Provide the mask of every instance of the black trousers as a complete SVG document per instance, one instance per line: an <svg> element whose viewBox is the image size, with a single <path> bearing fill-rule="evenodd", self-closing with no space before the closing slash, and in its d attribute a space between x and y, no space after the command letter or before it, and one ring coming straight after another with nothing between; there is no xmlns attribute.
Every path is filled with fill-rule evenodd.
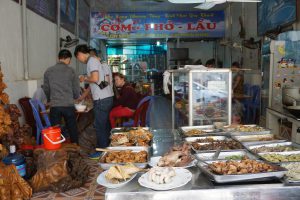
<svg viewBox="0 0 300 200"><path fill-rule="evenodd" d="M51 124L52 126L59 125L61 124L62 118L63 118L66 124L66 127L70 136L71 142L73 143L77 143L78 145L78 131L76 119L75 107L51 107L50 110L50 118Z"/></svg>

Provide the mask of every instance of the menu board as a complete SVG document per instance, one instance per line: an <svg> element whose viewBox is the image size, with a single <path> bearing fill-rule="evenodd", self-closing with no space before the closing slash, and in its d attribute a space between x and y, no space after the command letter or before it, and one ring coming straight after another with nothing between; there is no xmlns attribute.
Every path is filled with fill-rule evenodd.
<svg viewBox="0 0 300 200"><path fill-rule="evenodd" d="M88 38L89 30L89 23L90 9L88 3L84 0L80 0L82 1L79 1L79 33L79 37L85 40L89 39Z"/></svg>
<svg viewBox="0 0 300 200"><path fill-rule="evenodd" d="M57 0L27 0L27 7L36 13L48 19L53 22L56 22L57 17L56 13L57 7Z"/></svg>
<svg viewBox="0 0 300 200"><path fill-rule="evenodd" d="M64 29L65 28L72 33L75 33L76 15L76 0L60 0L60 7L61 21L61 25Z"/></svg>
<svg viewBox="0 0 300 200"><path fill-rule="evenodd" d="M283 26L290 23L294 22L296 19L296 0L264 0L260 3L258 3L258 34L261 35L265 34L267 32L275 29L279 26Z"/></svg>

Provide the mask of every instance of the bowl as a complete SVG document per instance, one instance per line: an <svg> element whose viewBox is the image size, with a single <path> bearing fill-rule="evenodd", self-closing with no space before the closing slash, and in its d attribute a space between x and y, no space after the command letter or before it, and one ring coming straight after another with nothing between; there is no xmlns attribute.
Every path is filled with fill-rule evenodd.
<svg viewBox="0 0 300 200"><path fill-rule="evenodd" d="M87 106L82 104L75 104L75 107L78 112L82 112L86 110Z"/></svg>

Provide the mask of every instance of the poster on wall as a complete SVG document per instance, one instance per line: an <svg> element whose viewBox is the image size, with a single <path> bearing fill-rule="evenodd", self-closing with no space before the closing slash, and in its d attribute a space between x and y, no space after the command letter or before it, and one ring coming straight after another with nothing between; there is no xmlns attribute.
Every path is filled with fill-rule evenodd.
<svg viewBox="0 0 300 200"><path fill-rule="evenodd" d="M90 9L88 3L84 0L80 0L82 1L79 1L79 33L79 37L85 40L89 39L88 38L89 30L89 23Z"/></svg>
<svg viewBox="0 0 300 200"><path fill-rule="evenodd" d="M110 13L92 12L90 25L91 29L90 33L92 38L106 39L121 38L188 38L195 38L199 37L204 38L219 38L224 37L225 32L224 11L206 11L204 12L170 12L166 13L158 12L119 13Z"/></svg>
<svg viewBox="0 0 300 200"><path fill-rule="evenodd" d="M27 0L27 7L30 9L34 12L48 19L53 22L56 22L57 0Z"/></svg>
<svg viewBox="0 0 300 200"><path fill-rule="evenodd" d="M296 0L264 0L260 3L258 3L258 33L259 35L263 35L267 32L276 29L280 26L284 26L285 25L293 22L296 21Z"/></svg>
<svg viewBox="0 0 300 200"><path fill-rule="evenodd" d="M72 33L75 33L76 15L76 0L60 0L60 6L61 22L61 26L65 28Z"/></svg>

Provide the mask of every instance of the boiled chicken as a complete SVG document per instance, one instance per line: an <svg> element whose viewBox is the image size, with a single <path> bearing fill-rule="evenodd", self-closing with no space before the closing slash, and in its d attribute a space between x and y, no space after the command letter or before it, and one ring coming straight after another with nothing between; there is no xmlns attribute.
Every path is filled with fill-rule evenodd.
<svg viewBox="0 0 300 200"><path fill-rule="evenodd" d="M157 165L160 167L183 167L189 164L193 159L192 155L191 154L191 149L189 144L185 143L183 145L179 146L174 146L171 150L171 151L166 154L161 158L160 159Z"/></svg>

